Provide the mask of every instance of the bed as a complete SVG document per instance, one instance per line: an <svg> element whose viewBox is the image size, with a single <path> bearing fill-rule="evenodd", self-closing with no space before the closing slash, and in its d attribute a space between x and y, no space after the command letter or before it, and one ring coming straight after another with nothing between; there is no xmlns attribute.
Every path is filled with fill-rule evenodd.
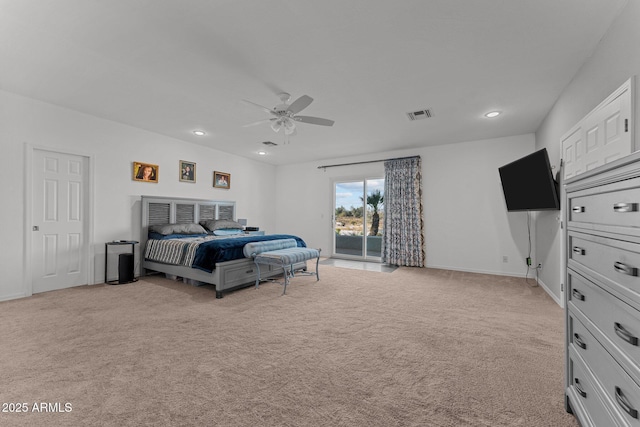
<svg viewBox="0 0 640 427"><path fill-rule="evenodd" d="M211 236L207 230L207 234L203 234L194 229L195 225L214 220L236 221L236 204L232 201L222 201L195 199L142 196L141 235L142 274L157 272L183 279L192 283L215 285L216 298L222 298L224 292L255 284L257 270L252 258L246 258L242 249L246 243L260 241L295 238L299 247L306 247L305 243L300 237L286 234ZM183 225L193 235L165 234L159 236L154 232L168 224L173 225ZM274 267L260 273L263 278L282 274L282 270ZM295 264L294 269L306 269L306 262Z"/></svg>

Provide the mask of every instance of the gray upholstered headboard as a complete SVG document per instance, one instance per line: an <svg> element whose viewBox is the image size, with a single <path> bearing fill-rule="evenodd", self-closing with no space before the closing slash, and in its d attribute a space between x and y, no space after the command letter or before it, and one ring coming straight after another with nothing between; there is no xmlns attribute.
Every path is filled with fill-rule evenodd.
<svg viewBox="0 0 640 427"><path fill-rule="evenodd" d="M214 219L225 219L236 220L236 202L232 201L222 201L198 199L177 198L150 196L142 196L142 209L140 246L143 257L148 235L148 227L151 225L185 223L199 223L200 221Z"/></svg>

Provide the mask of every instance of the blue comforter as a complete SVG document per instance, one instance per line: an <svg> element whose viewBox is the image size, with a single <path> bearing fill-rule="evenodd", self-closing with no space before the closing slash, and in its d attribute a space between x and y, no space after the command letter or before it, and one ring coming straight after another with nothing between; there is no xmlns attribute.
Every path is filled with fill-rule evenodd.
<svg viewBox="0 0 640 427"><path fill-rule="evenodd" d="M255 236L239 237L227 239L213 240L201 243L196 251L192 267L197 268L208 272L212 272L216 263L221 262L244 258L243 249L246 244L252 242L285 239L295 239L298 247L306 247L306 243L299 237L285 234L272 234L274 235Z"/></svg>

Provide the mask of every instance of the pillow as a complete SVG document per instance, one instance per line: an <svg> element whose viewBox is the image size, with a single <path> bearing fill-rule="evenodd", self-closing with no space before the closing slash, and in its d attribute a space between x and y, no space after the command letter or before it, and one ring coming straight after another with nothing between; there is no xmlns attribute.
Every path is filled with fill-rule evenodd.
<svg viewBox="0 0 640 427"><path fill-rule="evenodd" d="M163 235L182 234L206 234L206 230L200 225L195 223L187 223L183 224L171 224L153 225L149 227L149 232L159 233Z"/></svg>
<svg viewBox="0 0 640 427"><path fill-rule="evenodd" d="M159 240L180 239L189 238L206 237L210 234L172 234L166 235L154 232L148 232L148 238L151 239Z"/></svg>
<svg viewBox="0 0 640 427"><path fill-rule="evenodd" d="M242 229L243 226L237 222L232 220L226 220L222 219L220 220L208 220L201 223L204 227L211 231L222 229Z"/></svg>
<svg viewBox="0 0 640 427"><path fill-rule="evenodd" d="M297 247L298 243L295 239L279 239L275 240L263 241L258 242L254 242L246 244L243 248L243 254L248 258L254 257L256 255L265 252Z"/></svg>
<svg viewBox="0 0 640 427"><path fill-rule="evenodd" d="M218 229L213 231L212 233L216 236L226 236L231 235L244 234L244 231L241 229L230 228L228 229Z"/></svg>

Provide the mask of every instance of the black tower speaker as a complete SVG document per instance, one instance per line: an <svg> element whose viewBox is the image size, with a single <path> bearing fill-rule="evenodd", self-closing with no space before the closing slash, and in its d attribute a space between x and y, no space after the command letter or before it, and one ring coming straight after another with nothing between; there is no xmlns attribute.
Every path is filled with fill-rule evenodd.
<svg viewBox="0 0 640 427"><path fill-rule="evenodd" d="M134 281L134 254L130 253L123 253L119 255L118 270L118 284L124 284L129 283Z"/></svg>

